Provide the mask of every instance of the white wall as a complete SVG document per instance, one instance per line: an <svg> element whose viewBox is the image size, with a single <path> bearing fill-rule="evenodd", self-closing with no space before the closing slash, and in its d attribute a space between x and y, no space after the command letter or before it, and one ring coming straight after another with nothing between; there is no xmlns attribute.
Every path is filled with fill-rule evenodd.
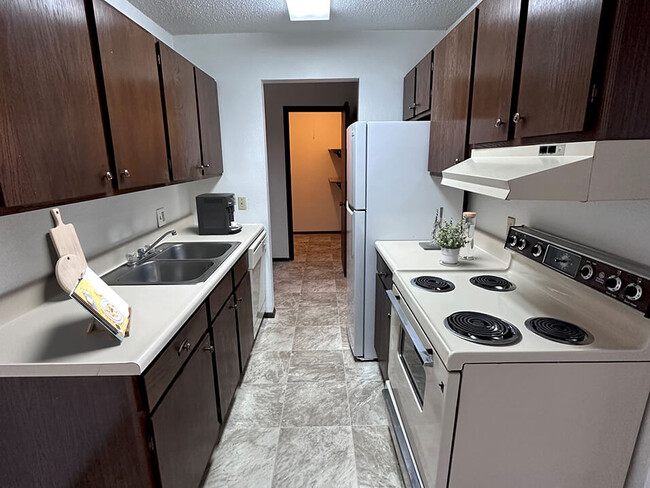
<svg viewBox="0 0 650 488"><path fill-rule="evenodd" d="M237 218L243 222L260 222L269 227L269 204L262 80L320 79L359 79L359 120L401 120L403 76L442 38L444 33L439 31L377 31L372 32L292 34L235 34L174 36L175 49L213 76L218 84L223 145L224 175L214 189L220 191L234 191L237 195L248 197L248 211L238 211Z"/></svg>

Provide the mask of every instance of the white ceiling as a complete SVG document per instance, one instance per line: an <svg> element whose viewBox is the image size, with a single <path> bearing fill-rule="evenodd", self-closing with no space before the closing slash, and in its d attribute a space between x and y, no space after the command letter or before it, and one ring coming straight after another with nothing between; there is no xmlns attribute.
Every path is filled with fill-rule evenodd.
<svg viewBox="0 0 650 488"><path fill-rule="evenodd" d="M316 31L321 32L327 31L334 32L360 30L447 30L476 0L331 0L331 21L301 22L290 22L284 0L129 0L132 4L173 35L185 34Z"/></svg>

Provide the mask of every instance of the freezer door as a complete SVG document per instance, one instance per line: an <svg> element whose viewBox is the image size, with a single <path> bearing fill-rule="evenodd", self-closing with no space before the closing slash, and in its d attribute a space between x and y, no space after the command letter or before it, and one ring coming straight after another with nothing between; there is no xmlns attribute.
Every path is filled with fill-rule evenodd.
<svg viewBox="0 0 650 488"><path fill-rule="evenodd" d="M354 210L366 210L366 158L367 123L363 122L358 122L351 125L347 130L347 154L346 175L347 197L350 207Z"/></svg>
<svg viewBox="0 0 650 488"><path fill-rule="evenodd" d="M364 211L353 211L347 204L347 222L346 233L348 270L347 279L348 307L351 311L349 323L344 324L347 328L349 341L352 352L355 357L363 357L364 353L364 301L365 279L365 227L366 215Z"/></svg>

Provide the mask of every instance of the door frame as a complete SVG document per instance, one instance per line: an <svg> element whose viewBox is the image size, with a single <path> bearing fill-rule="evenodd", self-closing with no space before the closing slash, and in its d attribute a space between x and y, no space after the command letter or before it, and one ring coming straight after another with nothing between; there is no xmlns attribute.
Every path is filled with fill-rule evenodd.
<svg viewBox="0 0 650 488"><path fill-rule="evenodd" d="M346 114L346 120L349 120L349 105L347 102L343 105L331 106L283 106L284 141L286 189L287 216L288 230L289 256L289 261L294 261L294 238L293 223L291 165L290 143L289 116L290 112L325 112L342 113ZM343 196L345 202L345 187L342 185ZM345 159L344 162L344 176L347 170ZM342 145L346 144L346 140L342 140Z"/></svg>

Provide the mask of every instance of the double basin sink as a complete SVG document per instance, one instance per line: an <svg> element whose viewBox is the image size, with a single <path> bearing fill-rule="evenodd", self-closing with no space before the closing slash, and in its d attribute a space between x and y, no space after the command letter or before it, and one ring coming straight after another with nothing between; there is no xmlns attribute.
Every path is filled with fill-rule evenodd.
<svg viewBox="0 0 650 488"><path fill-rule="evenodd" d="M134 266L125 264L119 267L103 276L104 281L110 285L149 285L192 284L204 281L217 269L240 244L239 242L180 242L178 243L167 243L156 247L151 257L143 262Z"/></svg>

